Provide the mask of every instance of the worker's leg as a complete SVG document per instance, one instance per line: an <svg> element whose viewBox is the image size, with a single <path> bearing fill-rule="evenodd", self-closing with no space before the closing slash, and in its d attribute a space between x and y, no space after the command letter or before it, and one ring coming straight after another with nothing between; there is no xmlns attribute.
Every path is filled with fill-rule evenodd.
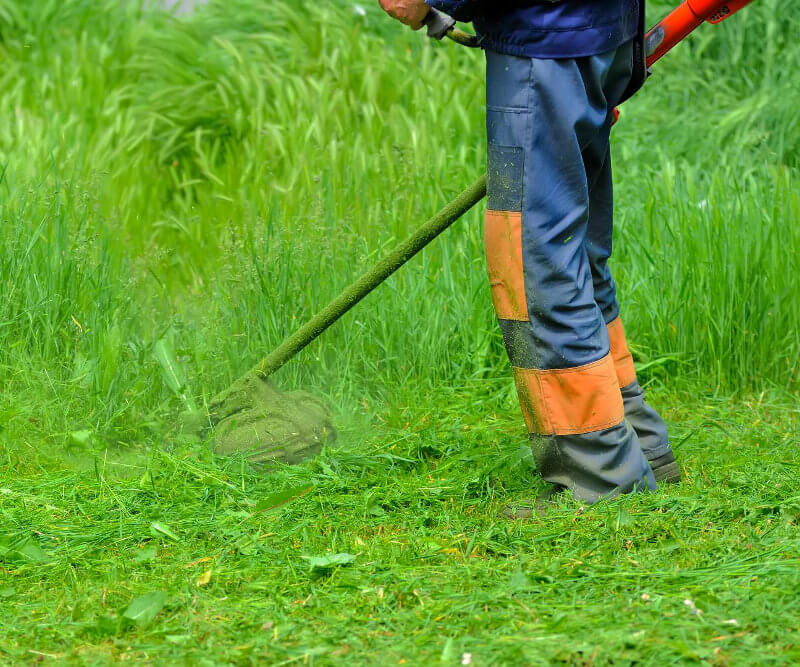
<svg viewBox="0 0 800 667"><path fill-rule="evenodd" d="M594 297L591 268L585 245L589 208L588 182L581 149L593 141L609 116L601 86L614 60L614 54L591 58L583 70L575 60L543 60L518 58L489 52L487 56L487 122L489 145L489 201L485 227L487 256L493 300L505 340L539 471L546 480L571 489L577 498L590 502L616 493L655 487L655 481L632 428L624 419L624 410L605 322Z"/></svg>
<svg viewBox="0 0 800 667"><path fill-rule="evenodd" d="M623 399L626 419L636 431L641 448L649 461L654 461L671 452L666 425L659 415L645 400L644 392L637 380L633 361L628 346L616 296L616 288L608 263L612 250L613 206L613 194L611 158L608 142L608 134L611 119L597 139L584 149L584 159L587 169L589 185L589 218L585 245L591 267L595 301L599 306L608 329L611 351ZM613 71L609 79L613 80Z"/></svg>

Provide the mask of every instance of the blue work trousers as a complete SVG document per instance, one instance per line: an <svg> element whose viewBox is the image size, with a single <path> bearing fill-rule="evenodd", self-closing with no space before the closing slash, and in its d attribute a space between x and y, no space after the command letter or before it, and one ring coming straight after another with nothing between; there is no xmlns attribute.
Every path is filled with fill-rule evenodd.
<svg viewBox="0 0 800 667"><path fill-rule="evenodd" d="M613 192L609 141L614 108L629 83L633 62L630 42L601 55L572 59L523 58L487 51L488 208L485 222L486 252L493 301L507 349L539 472L546 480L571 490L578 499L589 502L620 493L657 488L648 462L670 451L665 425L656 412L643 400L620 318L615 286L608 264L612 248Z"/></svg>

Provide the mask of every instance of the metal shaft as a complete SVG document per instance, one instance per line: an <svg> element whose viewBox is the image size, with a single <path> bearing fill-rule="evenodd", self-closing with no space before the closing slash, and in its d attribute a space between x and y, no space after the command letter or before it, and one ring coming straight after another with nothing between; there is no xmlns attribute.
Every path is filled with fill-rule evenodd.
<svg viewBox="0 0 800 667"><path fill-rule="evenodd" d="M263 378L270 376L307 346L420 251L485 197L487 190L487 179L484 175L447 205L395 248L367 272L347 287L332 301L307 323L294 333L251 371Z"/></svg>

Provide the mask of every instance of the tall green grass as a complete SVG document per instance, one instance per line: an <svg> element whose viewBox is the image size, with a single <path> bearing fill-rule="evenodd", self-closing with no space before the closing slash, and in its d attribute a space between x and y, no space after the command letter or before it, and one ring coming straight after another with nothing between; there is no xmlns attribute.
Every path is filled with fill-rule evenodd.
<svg viewBox="0 0 800 667"><path fill-rule="evenodd" d="M481 55L449 44L434 44L392 23L369 3L358 13L351 3L217 1L182 19L117 0L0 0L0 165L0 268L0 412L15 432L60 440L85 427L121 441L158 437L163 417L178 406L151 351L156 340L169 337L195 396L208 396L265 353L387 248L484 170L483 71ZM800 9L767 0L716 27L707 27L663 61L641 95L627 105L615 134L618 225L615 265L627 324L647 380L687 378L729 391L776 386L796 391L800 345L797 253L800 48L793 36ZM325 386L345 406L364 394L391 397L399 388L498 380L480 385L509 401L506 358L494 323L483 263L480 215L476 210L281 373L285 384ZM651 6L653 20L666 4Z"/></svg>

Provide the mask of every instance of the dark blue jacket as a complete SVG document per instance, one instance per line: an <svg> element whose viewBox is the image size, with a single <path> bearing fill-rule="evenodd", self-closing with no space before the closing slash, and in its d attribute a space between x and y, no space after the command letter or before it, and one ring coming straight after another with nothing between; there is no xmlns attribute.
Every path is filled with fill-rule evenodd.
<svg viewBox="0 0 800 667"><path fill-rule="evenodd" d="M538 58L574 58L600 54L617 47L636 36L639 23L639 0L563 0L557 3L530 4L513 0L425 0L428 4L462 21L473 21L477 33L483 38L484 48L510 55Z"/></svg>

